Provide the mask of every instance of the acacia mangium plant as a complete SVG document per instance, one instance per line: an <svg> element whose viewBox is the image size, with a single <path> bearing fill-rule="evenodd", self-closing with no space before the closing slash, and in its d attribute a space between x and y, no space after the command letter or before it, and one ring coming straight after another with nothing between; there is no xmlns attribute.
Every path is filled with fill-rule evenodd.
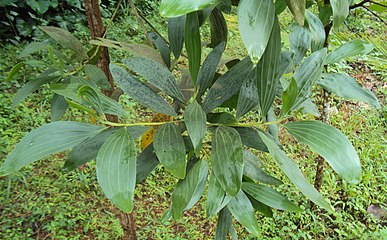
<svg viewBox="0 0 387 240"><path fill-rule="evenodd" d="M82 43L65 30L52 27L40 27L66 51L60 51L43 43L31 43L18 57L23 60L33 53L44 49L48 50L52 61L44 72L25 84L15 96L14 106L43 85L48 83L53 93L51 110L52 122L33 130L19 142L0 168L0 176L9 175L27 165L52 154L71 149L64 167L69 171L95 159L97 176L100 187L112 203L124 212L132 212L135 185L143 181L160 163L172 177L180 179L173 190L171 208L164 217L177 219L199 201L208 185L206 196L206 210L208 218L218 214L216 239L225 239L229 232L235 233L232 223L232 216L253 234L258 235L259 225L255 216L255 209L270 217L272 208L289 211L302 211L299 207L271 187L283 183L264 171L262 164L254 153L256 150L270 154L273 160L303 194L321 208L330 212L334 209L307 180L294 162L286 155L278 139L279 127L283 128L298 141L303 143L325 159L339 176L350 183L359 182L361 175L360 160L352 144L339 130L318 121L294 121L296 114L315 106L310 98L312 89L317 84L340 96L367 102L375 107L379 106L377 98L348 75L324 72L323 66L357 54L364 54L372 50L372 45L360 40L349 42L330 52L324 47L325 35L323 22L333 18L333 28L338 29L348 14L350 0L332 0L328 7L322 1L306 2L302 0L292 1L276 0L240 0L238 7L238 27L249 56L228 62L226 72L218 72L218 67L227 43L227 25L223 14L231 11L231 0L163 0L159 12L168 19L168 43L156 33L151 34L158 51L146 45L118 42L102 38L92 41L94 47L87 52ZM120 103L104 95L102 91L111 89L106 76L95 64L101 46L128 51L132 56L109 66L117 87L139 104L167 117L161 122L123 122L127 113ZM281 41L280 25L277 17L287 6L295 18L290 35L290 47L285 50ZM79 109L90 116L92 124L60 120L69 106ZM207 19L210 23L212 51L203 59L200 28ZM190 69L182 74L180 81L176 81L177 61L181 56L184 45ZM139 154L134 141L151 130L156 134ZM115 115L121 120L117 123L107 121L106 114ZM308 7L318 4L321 12L318 17ZM247 121L246 114L256 116L257 122ZM27 61L23 61L10 72L11 76ZM119 89L113 95L119 95Z"/></svg>

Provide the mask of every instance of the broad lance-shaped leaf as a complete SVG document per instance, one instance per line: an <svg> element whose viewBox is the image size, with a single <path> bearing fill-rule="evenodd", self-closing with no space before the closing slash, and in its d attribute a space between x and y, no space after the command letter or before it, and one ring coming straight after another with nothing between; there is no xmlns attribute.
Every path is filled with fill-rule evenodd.
<svg viewBox="0 0 387 240"><path fill-rule="evenodd" d="M241 189L236 196L230 200L230 201L227 206L227 207L231 213L239 223L240 223L250 232L255 235L259 235L259 226L256 218L254 209L250 201L243 191Z"/></svg>
<svg viewBox="0 0 387 240"><path fill-rule="evenodd" d="M294 52L293 63L294 66L298 65L302 60L311 46L311 39L312 39L310 31L305 27L302 27L298 25L294 25L291 32L289 37L290 39L290 49Z"/></svg>
<svg viewBox="0 0 387 240"><path fill-rule="evenodd" d="M186 165L187 165L185 156L186 154L185 148L184 141L181 135L180 129L173 123L167 123L158 128L154 137L154 146L155 152L160 162L166 169L168 171L178 178L180 179L184 179L186 174Z"/></svg>
<svg viewBox="0 0 387 240"><path fill-rule="evenodd" d="M267 147L263 142L259 134L257 133L260 131L254 128L239 127L235 128L233 128L237 130L241 138L242 142L243 145L259 150L259 151L268 152L268 148Z"/></svg>
<svg viewBox="0 0 387 240"><path fill-rule="evenodd" d="M215 6L221 1L219 0L199 0L201 1L195 0L196 1L188 0L162 0L160 8L160 12L161 16L166 17L176 17L207 8Z"/></svg>
<svg viewBox="0 0 387 240"><path fill-rule="evenodd" d="M338 29L339 27L345 20L349 14L350 0L330 0L331 6L332 6L333 16L333 27L334 29Z"/></svg>
<svg viewBox="0 0 387 240"><path fill-rule="evenodd" d="M87 102L80 98L77 93L82 86L91 86L89 85L85 85L82 83L88 84L88 82L82 79L82 81L74 80L74 81L78 83L62 84L51 84L50 87L53 92L60 95L77 102L81 104L85 104ZM111 114L119 116L125 116L127 115L127 111L123 109L121 105L120 104L109 97L94 89L97 93L98 97L101 102L103 112L107 114Z"/></svg>
<svg viewBox="0 0 387 240"><path fill-rule="evenodd" d="M114 128L105 130L97 135L84 141L73 148L69 154L63 168L68 171L73 170L86 163L97 158L98 152L108 137L109 137L118 130ZM125 128L134 140L138 138L150 127L141 126L132 126Z"/></svg>
<svg viewBox="0 0 387 240"><path fill-rule="evenodd" d="M207 199L206 204L206 209L207 217L209 218L216 214L217 213L226 206L231 199L232 197L227 194L226 193L220 185L216 178L212 173L209 182Z"/></svg>
<svg viewBox="0 0 387 240"><path fill-rule="evenodd" d="M161 36L154 32L149 32L148 35L152 40L152 41L156 47L159 51L167 67L170 68L171 64L170 59L171 61L171 51L167 43Z"/></svg>
<svg viewBox="0 0 387 240"><path fill-rule="evenodd" d="M275 17L275 8L274 4L272 0L241 0L238 7L238 24L241 37L253 63L256 64L258 63L265 50L269 40L270 34L272 30Z"/></svg>
<svg viewBox="0 0 387 240"><path fill-rule="evenodd" d="M306 58L302 64L298 67L293 76L297 81L298 89L298 94L296 102L294 104L292 109L297 109L308 97L310 93L311 88L320 77L322 73L322 69L325 57L326 57L327 50L325 48L311 54L308 58Z"/></svg>
<svg viewBox="0 0 387 240"><path fill-rule="evenodd" d="M370 52L375 48L372 44L365 41L359 39L355 39L355 40L350 41L343 44L339 47L334 50L326 56L325 64L330 64L338 62L343 59L345 59L352 56L360 55L364 55Z"/></svg>
<svg viewBox="0 0 387 240"><path fill-rule="evenodd" d="M329 73L321 75L323 76L316 82L328 91L333 93L343 98L366 102L371 105L377 108L380 108L380 105L376 96L369 90L363 87L357 82L355 78L349 76L344 74L334 73Z"/></svg>
<svg viewBox="0 0 387 240"><path fill-rule="evenodd" d="M211 31L211 43L207 45L212 48L215 47L223 42L227 43L227 40L228 30L226 21L221 11L217 7L212 10L209 20Z"/></svg>
<svg viewBox="0 0 387 240"><path fill-rule="evenodd" d="M312 52L318 51L319 50L323 48L324 46L326 35L325 31L324 26L320 19L310 11L306 9L305 13L305 17L308 24L308 27L311 34L311 48Z"/></svg>
<svg viewBox="0 0 387 240"><path fill-rule="evenodd" d="M65 48L70 49L77 53L78 57L81 59L87 59L88 57L86 52L81 42L75 37L72 34L65 30L60 28L49 26L42 26L40 28L57 42Z"/></svg>
<svg viewBox="0 0 387 240"><path fill-rule="evenodd" d="M6 159L0 169L0 176L8 175L31 163L55 153L62 152L75 146L87 139L94 136L100 132L103 128L95 125L73 122L58 121L40 127L30 132L18 143L13 151Z"/></svg>
<svg viewBox="0 0 387 240"><path fill-rule="evenodd" d="M227 208L228 207L224 207L219 213L217 222L216 231L215 240L223 240L227 239L227 236L230 231L232 227L232 216L230 212Z"/></svg>
<svg viewBox="0 0 387 240"><path fill-rule="evenodd" d="M136 149L132 138L125 128L121 128L108 138L99 151L97 157L96 169L98 182L108 199L121 210L128 213L132 211L133 205L134 192L136 181Z"/></svg>
<svg viewBox="0 0 387 240"><path fill-rule="evenodd" d="M201 150L200 149L202 144L202 141L205 136L207 128L206 127L207 118L205 113L202 109L200 105L195 100L187 107L185 112L184 113L184 118L188 133L194 147L196 153Z"/></svg>
<svg viewBox="0 0 387 240"><path fill-rule="evenodd" d="M105 90L111 90L111 87L109 82L105 74L102 70L102 69L94 65L88 64L84 67L84 70L88 78L98 86Z"/></svg>
<svg viewBox="0 0 387 240"><path fill-rule="evenodd" d="M203 194L207 179L208 171L208 165L207 161L199 160L191 169L187 174L186 178L179 181L172 195L172 210L174 219L179 219L184 211L190 209L200 198Z"/></svg>
<svg viewBox="0 0 387 240"><path fill-rule="evenodd" d="M244 150L243 154L244 162L244 168L243 175L255 181L277 186L281 185L282 183L281 181L271 176L261 169L259 166L260 163L258 159L254 154L247 150Z"/></svg>
<svg viewBox="0 0 387 240"><path fill-rule="evenodd" d="M12 106L13 108L15 107L30 94L37 90L43 85L50 82L55 81L61 78L61 76L40 76L42 77L38 77L29 81L18 91L13 100Z"/></svg>
<svg viewBox="0 0 387 240"><path fill-rule="evenodd" d="M243 191L244 191L253 197L258 201L263 203L273 208L274 208L286 211L292 211L299 212L303 210L299 208L299 207L290 201L284 196L280 193L271 188L268 187L263 185L250 182L243 182L242 187Z"/></svg>
<svg viewBox="0 0 387 240"><path fill-rule="evenodd" d="M337 129L317 121L303 121L301 122L294 122L283 125L287 131L299 141L306 144L314 151L321 155L339 175L349 182L356 184L361 176L361 166L359 158L354 148L349 140Z"/></svg>
<svg viewBox="0 0 387 240"><path fill-rule="evenodd" d="M247 193L245 192L246 195L249 199L254 209L259 211L260 212L266 217L272 218L273 217L273 213L272 208L258 201Z"/></svg>
<svg viewBox="0 0 387 240"><path fill-rule="evenodd" d="M181 102L185 102L184 96L179 89L176 81L169 69L159 63L158 62L148 58L136 57L125 59L122 61L132 70L145 78L145 79L156 87L163 91L167 94L177 99Z"/></svg>
<svg viewBox="0 0 387 240"><path fill-rule="evenodd" d="M200 98L204 93L210 85L212 82L217 68L222 55L225 49L225 42L222 42L217 46L213 49L204 61L199 71L198 76L197 84L196 85L199 90L197 97L198 98Z"/></svg>
<svg viewBox="0 0 387 240"><path fill-rule="evenodd" d="M176 112L174 110L169 104L168 102L147 86L141 82L137 79L133 77L125 70L119 66L114 64L110 64L110 69L114 79L122 90L126 93L136 101L140 103L140 104L157 112L162 113L167 115L176 116Z"/></svg>
<svg viewBox="0 0 387 240"><path fill-rule="evenodd" d="M235 129L229 127L223 126L219 126L215 131L213 135L212 142L212 153L211 151L212 161L213 173L216 178L223 189L231 196L236 196L240 189L242 181L243 171L243 151L241 139L238 133Z"/></svg>
<svg viewBox="0 0 387 240"><path fill-rule="evenodd" d="M178 59L181 54L183 48L184 42L184 35L185 29L186 17L187 16L183 15L182 16L168 19L168 38L170 43L170 47L175 57L175 59Z"/></svg>
<svg viewBox="0 0 387 240"><path fill-rule="evenodd" d="M262 116L265 118L274 101L276 96L276 91L278 83L280 78L278 74L279 67L281 54L281 40L279 23L276 17L273 26L272 31L265 51L256 68L257 86L258 91L257 92L259 99L259 104L261 111Z"/></svg>
<svg viewBox="0 0 387 240"><path fill-rule="evenodd" d="M296 164L292 162L273 140L263 133L259 132L260 137L267 146L269 150L271 155L282 171L286 174L293 184L295 184L298 189L300 189L303 194L319 206L330 212L334 211L333 210L332 206L328 203L312 185L306 180L301 171Z"/></svg>
<svg viewBox="0 0 387 240"><path fill-rule="evenodd" d="M305 15L305 11L306 1L304 0L286 0L287 5L292 13L295 19L298 23L299 25L304 26Z"/></svg>
<svg viewBox="0 0 387 240"><path fill-rule="evenodd" d="M149 144L138 156L137 161L137 167L136 182L139 183L143 181L157 166L159 163L159 161L155 153L154 154L154 149L153 144Z"/></svg>
<svg viewBox="0 0 387 240"><path fill-rule="evenodd" d="M193 83L195 86L197 81L201 60L201 53L202 49L201 42L201 38L199 28L200 28L199 23L198 12L192 12L194 13L189 13L186 17L185 35L184 38L186 48L188 57L189 69Z"/></svg>
<svg viewBox="0 0 387 240"><path fill-rule="evenodd" d="M239 118L250 111L251 110L258 106L259 102L259 98L257 92L258 91L257 86L257 80L256 69L254 68L247 77L244 81L241 87L238 100L237 107L237 112L236 117Z"/></svg>
<svg viewBox="0 0 387 240"><path fill-rule="evenodd" d="M240 89L244 81L253 68L253 65L249 57L246 58L239 62L227 72L216 80L215 82L209 90L207 95L203 103L203 110L208 113L220 105L240 91Z"/></svg>
<svg viewBox="0 0 387 240"><path fill-rule="evenodd" d="M282 95L282 103L281 116L284 116L288 114L292 108L297 98L298 94L298 88L296 80L293 78L292 77L289 85Z"/></svg>
<svg viewBox="0 0 387 240"><path fill-rule="evenodd" d="M62 118L69 106L64 97L60 95L54 93L53 96L51 103L51 117L52 121L58 121Z"/></svg>

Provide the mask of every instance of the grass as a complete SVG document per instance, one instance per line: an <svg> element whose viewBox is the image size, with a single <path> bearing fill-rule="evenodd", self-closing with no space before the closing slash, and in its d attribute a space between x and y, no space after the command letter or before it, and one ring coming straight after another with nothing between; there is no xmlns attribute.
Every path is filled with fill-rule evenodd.
<svg viewBox="0 0 387 240"><path fill-rule="evenodd" d="M380 239L387 238L387 220L376 218L366 210L372 203L387 208L387 178L385 170L387 166L387 143L386 139L387 109L375 110L365 105L332 96L331 103L339 112L330 116L330 123L342 131L350 140L358 152L363 168L362 181L356 185L349 185L343 181L327 166L321 192L337 210L333 215L318 208L311 208L310 204L300 192L295 189L267 155L259 155L267 167L267 171L274 174L285 183L278 188L293 201L299 204L306 211L299 213L275 211L273 218L266 218L258 213L257 217L261 227L261 235L257 239ZM61 171L66 153L51 156L47 159L37 162L6 178L0 179L0 239L122 239L124 234L121 222L123 217L119 210L112 206L105 197L98 185L95 173L95 161L69 173ZM201 200L193 209L185 213L180 220L163 222L162 218L169 206L171 193L176 181L159 166L143 183L138 185L135 194L136 204L135 211L138 239L206 239L214 237L216 222L214 218L205 219L205 199ZM9 108L15 93L31 74L30 70L24 69L18 76L18 81L0 82L0 138L0 159L5 158L15 145L27 132L49 121L49 107L50 91L42 89L35 93L15 109ZM359 80L371 87L378 96L382 106L386 104L385 79L385 69L378 67L378 71L365 71L373 68L373 63L365 60L361 64L353 58L350 63L355 65L351 67L347 64L334 66L337 71L346 71L353 75L360 74ZM316 155L303 144L299 144L286 133L280 138L288 155L296 161L309 181L313 181ZM22 46L5 45L0 53L0 72L6 72L17 62L16 53L21 52ZM226 51L230 50L226 58L238 57L244 50L239 38L231 37ZM123 21L112 27L110 38L120 40L126 40L122 31L129 24ZM254 238L236 222L235 225L241 239L249 239ZM83 119L82 114L76 111L70 111L64 119ZM125 54L116 50L112 55L113 60L122 58ZM124 100L130 110L136 109L128 98ZM231 14L227 21L236 22ZM232 36L237 36L237 31L232 29ZM152 22L157 26L159 21L155 18ZM136 41L142 39L140 34L135 37ZM132 117L139 114L134 112ZM365 20L364 24L371 24ZM333 45L337 39L332 40Z"/></svg>

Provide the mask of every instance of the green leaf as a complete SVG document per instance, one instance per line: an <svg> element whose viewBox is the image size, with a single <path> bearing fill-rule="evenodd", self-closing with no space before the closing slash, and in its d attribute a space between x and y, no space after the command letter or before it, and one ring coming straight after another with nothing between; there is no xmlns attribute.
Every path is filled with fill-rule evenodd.
<svg viewBox="0 0 387 240"><path fill-rule="evenodd" d="M325 43L326 35L325 31L324 26L320 19L310 11L306 9L305 13L305 17L308 24L309 31L311 32L311 51L314 52L319 50L323 48Z"/></svg>
<svg viewBox="0 0 387 240"><path fill-rule="evenodd" d="M31 9L35 11L40 14L44 14L49 9L50 5L50 1L46 1L30 0L26 0L27 5L31 7Z"/></svg>
<svg viewBox="0 0 387 240"><path fill-rule="evenodd" d="M99 97L99 95L95 89L88 85L83 85L78 89L77 96L80 98L84 100L97 112L101 114L103 113L103 109L101 100Z"/></svg>
<svg viewBox="0 0 387 240"><path fill-rule="evenodd" d="M244 169L243 174L249 178L255 181L257 181L268 184L278 186L282 184L283 183L279 180L271 176L264 171L258 166L260 163L257 157L252 153L250 151L244 150L243 154L244 164Z"/></svg>
<svg viewBox="0 0 387 240"><path fill-rule="evenodd" d="M199 99L210 86L213 80L220 60L223 53L225 49L225 42L222 42L217 46L213 49L204 61L199 71L198 76L198 80L196 85L197 89L199 89L197 97Z"/></svg>
<svg viewBox="0 0 387 240"><path fill-rule="evenodd" d="M208 113L214 109L219 106L234 95L239 92L241 87L244 80L248 75L252 71L253 65L249 57L247 57L238 63L222 76L218 78L209 90L207 95L203 103L203 110Z"/></svg>
<svg viewBox="0 0 387 240"><path fill-rule="evenodd" d="M293 62L294 54L293 52L289 50L290 51L285 51L281 52L281 57L279 66L278 71L278 75L280 78L284 75L283 74L291 72L294 64Z"/></svg>
<svg viewBox="0 0 387 240"><path fill-rule="evenodd" d="M289 113L293 106L297 98L298 93L298 89L296 80L293 78L292 77L289 85L287 89L283 92L282 97L282 103L281 116L285 116Z"/></svg>
<svg viewBox="0 0 387 240"><path fill-rule="evenodd" d="M186 109L184 113L184 118L185 122L188 132L190 138L193 144L196 153L200 152L201 145L206 133L207 128L206 127L207 118L205 113L202 109L200 105L195 101L193 101Z"/></svg>
<svg viewBox="0 0 387 240"><path fill-rule="evenodd" d="M339 27L345 20L349 14L350 1L348 0L330 0L331 6L332 6L333 16L333 27L334 29L338 29Z"/></svg>
<svg viewBox="0 0 387 240"><path fill-rule="evenodd" d="M164 65L164 61L161 56L159 52L152 47L148 45L144 44L131 43L114 41L112 40L102 38L98 38L94 40L89 41L93 44L99 46L103 46L120 50L128 52L133 56L145 57L148 58L155 60Z"/></svg>
<svg viewBox="0 0 387 240"><path fill-rule="evenodd" d="M108 129L91 138L88 139L79 144L72 149L67 158L63 168L68 171L71 171L86 163L96 159L98 152L108 137L109 137L118 130L113 128L114 129ZM126 128L130 135L135 139L139 138L143 133L149 129L149 127L141 126L131 126Z"/></svg>
<svg viewBox="0 0 387 240"><path fill-rule="evenodd" d="M227 208L228 207L224 207L220 212L218 218L216 229L215 240L226 240L227 238L227 236L230 231L232 227L232 216L230 212Z"/></svg>
<svg viewBox="0 0 387 240"><path fill-rule="evenodd" d="M111 90L111 87L109 81L106 76L104 72L98 67L94 65L88 64L84 67L84 70L86 74L87 77L98 86L105 90Z"/></svg>
<svg viewBox="0 0 387 240"><path fill-rule="evenodd" d="M266 217L273 218L273 213L272 209L268 206L258 201L247 193L245 192L246 195L250 201L255 210L259 211L260 212Z"/></svg>
<svg viewBox="0 0 387 240"><path fill-rule="evenodd" d="M114 79L122 90L135 100L145 107L149 108L157 112L162 113L167 115L176 116L174 109L170 106L168 102L146 85L130 75L127 71L117 65L110 64L110 69Z"/></svg>
<svg viewBox="0 0 387 240"><path fill-rule="evenodd" d="M251 110L258 106L259 102L259 97L257 93L258 89L257 88L257 76L256 69L254 68L247 77L244 81L241 87L238 100L237 107L237 112L236 117L239 118L247 113Z"/></svg>
<svg viewBox="0 0 387 240"><path fill-rule="evenodd" d="M188 58L189 68L192 80L194 85L196 85L198 75L201 61L201 53L202 49L201 42L201 38L199 28L199 21L197 12L192 12L194 13L189 13L186 17L185 35L184 37Z"/></svg>
<svg viewBox="0 0 387 240"><path fill-rule="evenodd" d="M50 82L55 81L61 78L61 76L41 76L27 82L16 94L13 100L12 107L13 108L17 106L22 100L32 93L37 90L43 85Z"/></svg>
<svg viewBox="0 0 387 240"><path fill-rule="evenodd" d="M337 129L317 121L305 121L301 122L297 122L285 124L284 126L287 131L299 141L306 144L314 151L322 156L338 174L350 183L357 183L359 178L361 177L361 166L359 158L354 148L349 140Z"/></svg>
<svg viewBox="0 0 387 240"><path fill-rule="evenodd" d="M211 42L208 46L213 48L224 42L226 43L227 41L228 30L226 21L222 13L218 8L214 8L211 13L209 20L211 31Z"/></svg>
<svg viewBox="0 0 387 240"><path fill-rule="evenodd" d="M318 16L321 21L323 24L323 26L326 26L331 23L332 11L332 7L330 3L328 3L319 7L319 14Z"/></svg>
<svg viewBox="0 0 387 240"><path fill-rule="evenodd" d="M238 192L238 193L235 197L231 199L227 206L227 207L231 213L239 223L241 223L248 231L257 236L259 235L259 226L255 216L255 212L253 207L247 196L246 196L242 190Z"/></svg>
<svg viewBox="0 0 387 240"><path fill-rule="evenodd" d="M330 53L328 55L326 59L325 64L330 64L338 62L343 59L354 56L359 55L364 55L370 52L374 49L373 45L365 41L359 39L355 39L355 40L350 41L343 44L339 47L334 50Z"/></svg>
<svg viewBox="0 0 387 240"><path fill-rule="evenodd" d="M89 84L88 82L83 80L77 81L79 80L74 80L78 83L62 84L51 84L50 87L53 92L60 95L73 100L82 104L85 104L85 101L80 98L77 94L79 89L83 86L86 86L81 83L84 83ZM126 116L127 114L126 110L124 110L120 104L114 100L99 92L98 92L94 89L97 93L99 98L101 102L103 112L107 114L110 114L120 116Z"/></svg>
<svg viewBox="0 0 387 240"><path fill-rule="evenodd" d="M43 26L39 28L42 30L55 40L57 42L64 47L64 48L73 50L74 52L78 54L79 59L83 60L84 59L88 59L88 55L81 42L75 37L72 34L65 30L60 28L49 26Z"/></svg>
<svg viewBox="0 0 387 240"><path fill-rule="evenodd" d="M206 204L206 209L207 217L209 218L216 214L228 204L232 197L226 194L226 193L221 186L214 175L212 174L209 181L208 192Z"/></svg>
<svg viewBox="0 0 387 240"><path fill-rule="evenodd" d="M7 77L4 81L6 82L11 81L14 77L20 70L25 64L24 62L20 62L18 63L14 66L12 68L9 73Z"/></svg>
<svg viewBox="0 0 387 240"><path fill-rule="evenodd" d="M279 65L280 63L281 45L280 26L276 17L273 25L271 34L266 48L256 68L257 86L258 91L257 92L259 100L259 104L261 111L262 116L265 118L274 101L276 96L276 92L277 86L279 82L280 77L278 75Z"/></svg>
<svg viewBox="0 0 387 240"><path fill-rule="evenodd" d="M243 182L242 187L243 190L253 197L258 201L273 208L274 208L286 211L290 211L299 212L303 210L299 208L299 207L291 202L284 196L280 193L266 186L259 184L248 182Z"/></svg>
<svg viewBox="0 0 387 240"><path fill-rule="evenodd" d="M286 9L287 5L286 1L284 0L276 0L275 3L275 11L277 16L279 15Z"/></svg>
<svg viewBox="0 0 387 240"><path fill-rule="evenodd" d="M212 161L213 173L216 178L223 189L231 196L236 196L240 189L242 181L243 171L243 151L241 139L238 133L235 129L229 127L223 126L219 126L215 131L213 135L212 142L212 153L211 151Z"/></svg>
<svg viewBox="0 0 387 240"><path fill-rule="evenodd" d="M138 57L134 57L132 58L124 59L123 62L132 70L145 78L149 82L169 95L177 99L182 102L185 102L184 96L179 89L176 81L174 77L168 68L151 59Z"/></svg>
<svg viewBox="0 0 387 240"><path fill-rule="evenodd" d="M298 67L293 76L297 81L298 87L298 94L297 99L293 106L293 109L297 109L308 97L310 93L311 88L320 77L321 75L325 57L326 57L327 50L325 48L311 54L308 58L306 58L302 64Z"/></svg>
<svg viewBox="0 0 387 240"><path fill-rule="evenodd" d="M170 63L171 57L171 51L168 45L165 41L161 36L154 32L149 32L148 34L150 38L151 38L154 44L159 51L164 61L164 62L168 68L171 66L171 61Z"/></svg>
<svg viewBox="0 0 387 240"><path fill-rule="evenodd" d="M305 14L305 12L306 0L286 0L287 5L289 8L294 17L294 18L298 23L300 26L304 26Z"/></svg>
<svg viewBox="0 0 387 240"><path fill-rule="evenodd" d="M308 98L301 104L299 108L300 108L303 113L307 113L313 115L311 116L319 117L321 115L317 106L310 98Z"/></svg>
<svg viewBox="0 0 387 240"><path fill-rule="evenodd" d="M186 210L190 209L200 198L203 194L207 179L208 171L208 165L207 161L199 160L191 169L187 174L186 178L179 181L172 195L172 210L174 219L177 219L181 217L182 213Z"/></svg>
<svg viewBox="0 0 387 240"><path fill-rule="evenodd" d="M234 115L228 112L221 112L219 113L208 113L207 116L207 121L210 123L222 124L226 125L236 123L238 122Z"/></svg>
<svg viewBox="0 0 387 240"><path fill-rule="evenodd" d="M154 137L154 146L155 152L161 164L171 173L176 177L180 179L184 179L186 174L186 165L187 165L185 157L186 153L184 141L181 135L180 130L175 124L171 123L167 123L158 128Z"/></svg>
<svg viewBox="0 0 387 240"><path fill-rule="evenodd" d="M162 0L160 8L160 12L161 16L166 17L176 17L207 8L216 6L219 2L219 0L199 0L201 1L194 0L196 1L188 0Z"/></svg>
<svg viewBox="0 0 387 240"><path fill-rule="evenodd" d="M305 178L299 168L286 155L278 146L276 143L263 133L259 132L260 137L267 146L269 150L271 155L275 161L281 169L296 186L296 187L300 189L303 194L319 206L330 212L334 211L332 207L320 194Z"/></svg>
<svg viewBox="0 0 387 240"><path fill-rule="evenodd" d="M238 24L241 37L253 63L257 64L264 52L269 41L270 34L272 30L275 18L275 8L274 4L272 0L241 0L238 7Z"/></svg>
<svg viewBox="0 0 387 240"><path fill-rule="evenodd" d="M322 78L316 82L328 91L333 93L343 98L366 102L376 108L380 108L380 105L376 96L369 90L362 87L356 80L356 79L345 74L333 73L322 74Z"/></svg>
<svg viewBox="0 0 387 240"><path fill-rule="evenodd" d="M133 208L134 191L136 182L136 152L134 143L132 138L125 128L121 128L108 138L99 151L97 157L96 169L98 182L105 195L107 196L109 200L121 210L127 213L131 212Z"/></svg>
<svg viewBox="0 0 387 240"><path fill-rule="evenodd" d="M187 16L183 15L182 16L168 19L168 36L170 44L170 47L176 59L178 59L182 51L184 43L184 35L185 29L186 17Z"/></svg>
<svg viewBox="0 0 387 240"><path fill-rule="evenodd" d="M51 117L52 121L59 121L63 116L68 108L69 104L66 101L63 96L59 95L54 93L53 96L51 103Z"/></svg>
<svg viewBox="0 0 387 240"><path fill-rule="evenodd" d="M235 130L237 130L241 138L242 142L242 144L248 147L250 147L260 151L267 152L268 152L268 149L262 140L259 134L257 133L259 132L257 129L253 128L240 127L236 127Z"/></svg>
<svg viewBox="0 0 387 240"><path fill-rule="evenodd" d="M56 153L72 148L85 140L99 133L103 128L99 126L88 124L73 122L68 122L60 121L47 124L34 130L29 133L18 143L13 151L8 156L0 169L0 176L8 175L20 169L25 166L50 155Z"/></svg>
<svg viewBox="0 0 387 240"><path fill-rule="evenodd" d="M16 57L19 58L26 58L32 54L38 52L42 50L47 49L47 43L41 42L33 42L28 44L24 47L24 48L22 52Z"/></svg>
<svg viewBox="0 0 387 240"><path fill-rule="evenodd" d="M137 168L136 183L140 183L155 169L159 163L159 161L155 153L154 152L153 143L151 143L148 147L143 150L138 156L137 161Z"/></svg>
<svg viewBox="0 0 387 240"><path fill-rule="evenodd" d="M311 46L311 43L312 37L310 32L306 27L302 27L298 25L294 25L290 34L290 49L295 53L293 59L293 65L295 66L299 64L302 60Z"/></svg>

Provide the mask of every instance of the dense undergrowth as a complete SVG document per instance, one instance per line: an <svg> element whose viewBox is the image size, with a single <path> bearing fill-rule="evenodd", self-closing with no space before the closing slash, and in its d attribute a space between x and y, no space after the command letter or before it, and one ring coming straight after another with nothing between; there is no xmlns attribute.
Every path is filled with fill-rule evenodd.
<svg viewBox="0 0 387 240"><path fill-rule="evenodd" d="M362 181L357 185L350 185L341 180L327 166L321 192L337 210L333 215L317 208L311 208L310 204L290 183L268 157L261 156L262 161L267 165L267 171L279 177L284 183L280 188L290 199L299 204L306 211L299 213L275 211L272 219L258 215L261 226L261 239L380 239L387 238L387 219L366 211L372 204L387 209L387 197L387 144L386 69L382 64L386 57L382 46L376 46L376 50L366 57L356 58L331 66L332 70L349 73L365 86L373 91L379 99L382 109L376 110L365 104L346 101L335 96L331 97L330 123L342 131L350 140L358 152L363 168ZM98 186L93 162L69 173L61 171L65 158L65 154L59 154L24 168L19 172L9 177L0 179L0 239L120 239L124 235L120 220L124 219L120 212L109 203ZM203 200L192 210L188 212L179 221L163 222L162 217L169 205L171 190L176 182L159 166L152 175L136 188L135 211L139 239L207 239L213 237L215 229L215 219L206 220ZM4 159L14 146L28 131L50 121L50 115L42 109L50 108L49 90L39 90L15 109L11 108L12 99L15 93L35 69L23 69L12 82L4 82L6 74L17 61L16 55L23 49L23 44L16 46L8 44L3 46L0 55L0 139L0 159ZM373 25L373 20L364 16L356 20L350 19L348 27L343 27L341 32L330 39L332 49L341 41L362 37L376 44L386 40L386 30L384 25L362 34L357 28L361 23L366 29ZM305 147L289 143L296 140L283 133L280 140L287 148L287 152L297 161L305 176L313 182L317 155L310 151L299 151ZM113 24L108 35L111 40L140 42L145 40L133 17L128 16L121 19ZM241 56L244 50L236 28L236 19L232 14L226 17L231 24L235 23L235 29L230 29L230 36L225 59ZM133 118L145 118L129 99L121 99ZM154 15L150 20L157 29L163 29L164 20ZM65 115L65 119L84 118L80 112L70 111ZM125 53L111 50L112 60L123 58ZM252 237L246 232L242 232L241 239L247 239ZM313 116L301 115L296 117L313 119ZM84 39L86 33L76 33ZM317 88L315 99L320 98ZM235 223L239 232L244 230Z"/></svg>

